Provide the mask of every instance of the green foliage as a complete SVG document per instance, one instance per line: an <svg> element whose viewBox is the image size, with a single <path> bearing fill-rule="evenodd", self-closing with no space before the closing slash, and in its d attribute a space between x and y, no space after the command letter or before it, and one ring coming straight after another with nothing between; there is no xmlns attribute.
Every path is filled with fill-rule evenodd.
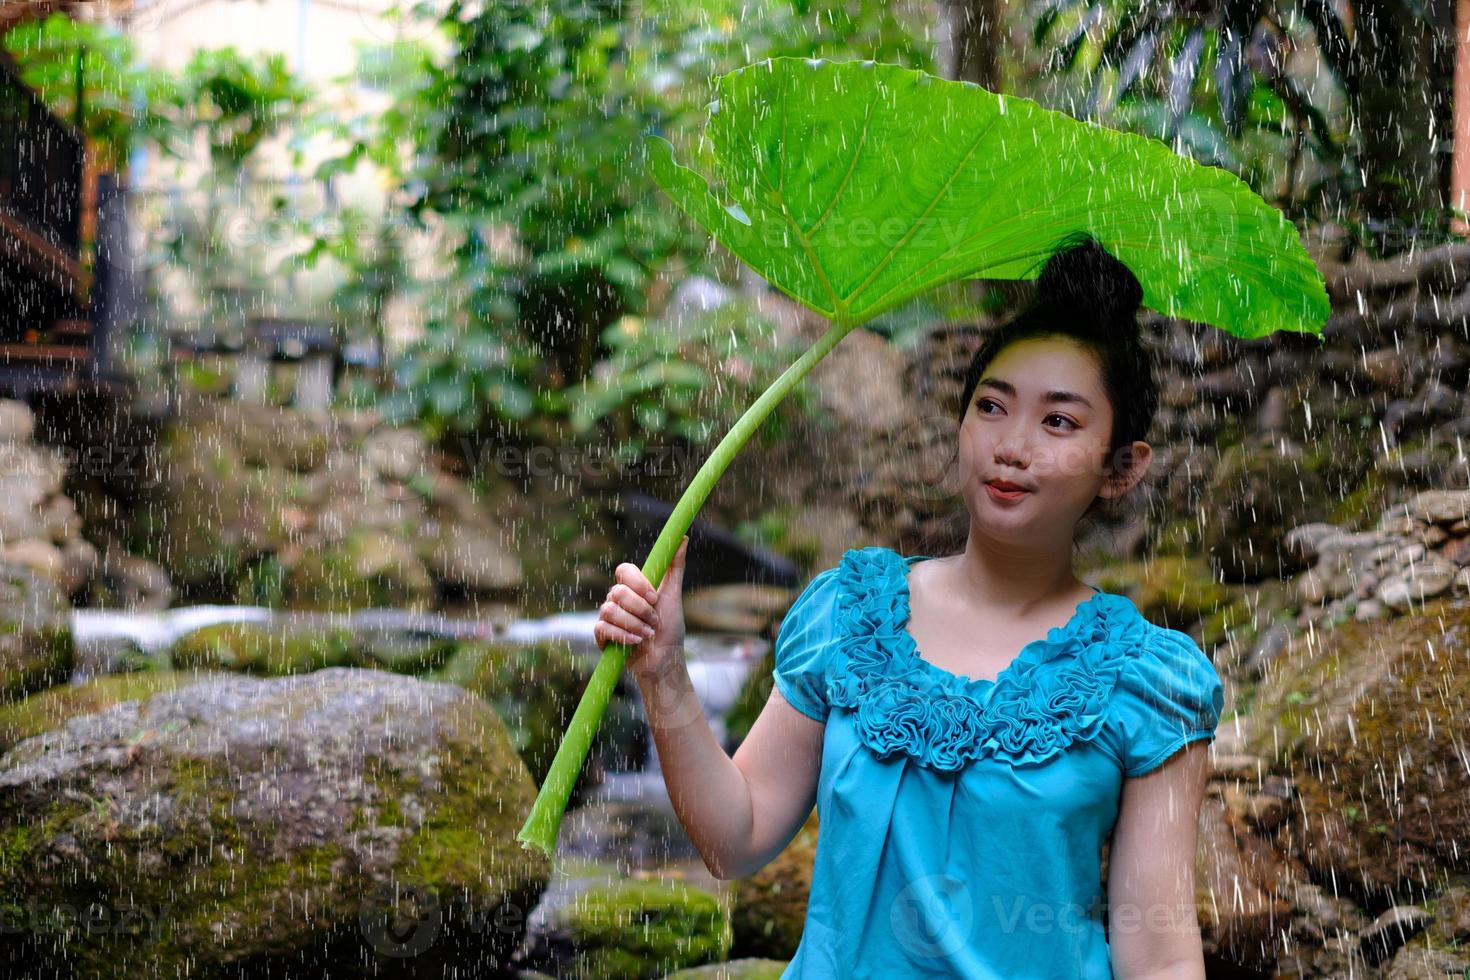
<svg viewBox="0 0 1470 980"><path fill-rule="evenodd" d="M289 198L268 183L251 179L250 163L263 143L275 135L308 104L308 92L290 75L283 57L274 54L255 61L230 48L197 51L173 83L181 113L181 128L190 141L201 135L209 151L209 168L193 187L172 193L159 202L151 247L153 259L181 271L207 312L207 322L222 324L242 315L271 295L282 270L271 261L267 243L282 236L292 223Z"/></svg>
<svg viewBox="0 0 1470 980"><path fill-rule="evenodd" d="M720 77L707 129L721 184L712 189L701 175L675 162L669 141L650 136L654 172L669 195L724 245L775 286L806 306L839 323L862 323L942 283L967 278L1028 279L1068 233L1087 231L1132 269L1144 289L1144 304L1163 313L1212 324L1241 337L1258 337L1280 330L1318 333L1330 310L1325 287L1295 228L1232 174L1184 160L1161 142L1082 123L1034 103L889 65L787 58L750 66Z"/></svg>
<svg viewBox="0 0 1470 980"><path fill-rule="evenodd" d="M386 420L395 424L414 418L432 442L453 434L475 431L494 420L525 421L539 415L557 414L559 402L555 392L537 385L536 377L541 358L537 350L513 330L492 331L463 322L456 328L443 323L435 325L397 358L394 367L395 389L379 403Z"/></svg>
<svg viewBox="0 0 1470 980"><path fill-rule="evenodd" d="M566 398L573 432L583 436L603 424L602 434L613 437L626 463L636 461L651 443L671 438L701 447L726 428L796 357L794 345L778 343L774 327L747 302L735 301L708 312L650 320L627 315L603 331L602 341L613 353L597 365L592 377L570 390ZM778 415L760 430L769 443L786 433L786 419ZM797 388L792 408L809 412L813 404L805 388Z"/></svg>
<svg viewBox="0 0 1470 980"><path fill-rule="evenodd" d="M428 143L435 165L421 172L424 190L414 209L472 217L475 222L456 253L459 266L475 274L460 278L479 328L520 331L547 359L551 385L575 384L591 370L596 331L628 310L640 308L650 266L676 246L679 232L656 214L661 202L644 197L649 188L628 177L639 170L640 133L665 122L665 110L629 64L628 51L636 36L637 20L615 2L554 1L543 5L488 5L470 19L450 21L459 71L435 74L424 96L441 109Z"/></svg>
<svg viewBox="0 0 1470 980"><path fill-rule="evenodd" d="M277 53L247 58L231 47L200 50L191 57L180 80L181 92L190 111L193 125L204 130L213 166L224 175L237 175L249 157L307 102L307 91L292 77L284 56Z"/></svg>
<svg viewBox="0 0 1470 980"><path fill-rule="evenodd" d="M343 149L319 163L313 176L325 185L366 165L374 167L388 186L382 209L346 203L301 220L299 228L308 244L294 260L307 269L329 259L344 271L329 304L347 338L372 337L379 362L378 383L359 382L344 398L353 405L375 404L387 361L386 307L395 296L419 298L424 286L414 274L413 259L432 243L420 219L406 210L413 197L404 184L412 172L414 152L424 141L437 110L418 94L425 80L437 72L432 52L425 43L405 40L390 44L359 47L355 71L334 80L342 86L362 83L390 95L386 107L374 103L362 112L321 111L300 123L303 138L330 137Z"/></svg>
<svg viewBox="0 0 1470 980"><path fill-rule="evenodd" d="M1347 212L1370 211L1389 228L1352 228L1360 241L1389 252L1424 244L1421 233L1447 239L1450 210L1437 202L1436 123L1450 117L1446 68L1453 60L1440 19L1419 2L1344 5L1280 0L1238 0L1223 4L1162 4L1123 0L1048 0L1028 13L1035 50L1043 56L1041 87L1053 87L1052 105L1064 105L1078 117L1159 137L1195 159L1228 168L1261 193L1272 195L1292 219L1323 216L1341 222ZM1427 211L1411 225L1400 222L1403 212Z"/></svg>
<svg viewBox="0 0 1470 980"><path fill-rule="evenodd" d="M409 79L386 126L423 151L416 167L405 170L402 187L411 191L410 220L442 219L452 269L423 293L429 337L403 353L389 410L398 418L415 417L432 433L474 432L490 424L549 420L598 398L617 416L628 417L641 396L622 401L599 378L626 379L639 357L608 344L621 317L642 315L679 274L707 269L708 240L685 214L668 206L651 175L642 134L677 129L706 110L710 76L748 62L755 54L808 55L835 50L923 67L932 66L927 11L916 4L861 4L800 14L787 2L680 4L659 0L636 10L614 0L552 0L546 4L454 5L441 22L454 54L440 62L414 51L371 55L386 79ZM337 167L380 155L372 139L360 133ZM678 421L684 409L661 421L653 409L637 409L654 427L695 429ZM688 395L693 385L681 379L674 389ZM480 357L456 352L462 345L473 345Z"/></svg>
<svg viewBox="0 0 1470 980"><path fill-rule="evenodd" d="M52 111L75 126L77 122L77 96L79 79L82 93L81 131L93 142L103 169L120 170L139 141L150 140L169 152L180 152L186 128L179 119L181 105L174 81L168 73L149 68L141 63L131 40L110 26L55 13L43 19L25 22L0 35L0 43L19 66L22 79Z"/></svg>

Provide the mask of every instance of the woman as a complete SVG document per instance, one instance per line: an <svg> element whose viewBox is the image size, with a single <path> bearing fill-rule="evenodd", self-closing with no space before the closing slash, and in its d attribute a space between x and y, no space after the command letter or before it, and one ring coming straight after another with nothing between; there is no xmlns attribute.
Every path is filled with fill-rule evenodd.
<svg viewBox="0 0 1470 980"><path fill-rule="evenodd" d="M775 646L774 691L732 761L706 725L680 651L684 632L680 600L687 537L657 591L634 564L622 563L594 631L598 641L631 644L629 664L640 684L674 808L712 873L727 879L753 874L784 849L817 803L820 825L803 939L783 977L1203 978L1204 968L1193 893L1196 828L1207 776L1207 751L1223 707L1222 681L1190 636L1146 622L1130 600L1082 583L1071 568L1077 522L1134 487L1148 468L1157 388L1136 320L1142 289L1128 268L1086 235L1064 241L1041 272L1036 303L988 337L970 367L959 412L958 464L970 525L963 553L947 557L908 556L880 547L852 549L808 584L784 618ZM1107 882L1101 879L1101 847L1111 838Z"/></svg>

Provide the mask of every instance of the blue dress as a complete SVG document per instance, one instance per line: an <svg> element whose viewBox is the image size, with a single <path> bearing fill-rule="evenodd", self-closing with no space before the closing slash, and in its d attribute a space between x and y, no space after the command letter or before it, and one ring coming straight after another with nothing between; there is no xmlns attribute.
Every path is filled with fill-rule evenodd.
<svg viewBox="0 0 1470 980"><path fill-rule="evenodd" d="M1123 779L1152 771L1188 742L1213 739L1223 705L1223 686L1209 658L1187 634L1147 622L1129 598L1096 590L1065 625L1026 645L994 681L957 676L921 658L908 631L908 568L929 556L903 557L886 547L847 550L839 564L816 575L789 609L776 639L774 681L789 704L826 725L817 797L819 828L804 934L783 978L959 977L983 980L1111 978L1100 851L1116 823Z"/></svg>

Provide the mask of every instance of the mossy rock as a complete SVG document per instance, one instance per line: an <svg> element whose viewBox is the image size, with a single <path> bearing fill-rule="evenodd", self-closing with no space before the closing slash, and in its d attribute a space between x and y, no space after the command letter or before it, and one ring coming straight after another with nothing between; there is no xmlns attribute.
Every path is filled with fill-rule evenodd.
<svg viewBox="0 0 1470 980"><path fill-rule="evenodd" d="M1300 457L1282 454L1270 443L1233 446L1223 453L1205 493L1205 506L1212 509L1204 523L1202 543L1211 560L1228 582L1256 581L1267 577L1286 578L1304 567L1300 558L1282 546L1285 536L1294 527L1325 519L1337 498L1331 496L1323 479Z"/></svg>
<svg viewBox="0 0 1470 980"><path fill-rule="evenodd" d="M1470 601L1445 598L1429 602L1420 615L1339 624L1279 655L1255 691L1250 750L1273 762L1273 770L1293 778L1300 798L1291 808L1293 824L1281 839L1298 842L1300 857L1321 880L1333 880L1376 913L1391 904L1423 901L1438 892L1449 875L1470 873L1470 776L1464 764L1464 706L1470 702L1470 663L1464 654L1470 630Z"/></svg>
<svg viewBox="0 0 1470 980"><path fill-rule="evenodd" d="M14 700L66 680L75 663L75 647L69 624L69 605L54 584L26 568L0 561L0 703Z"/></svg>
<svg viewBox="0 0 1470 980"><path fill-rule="evenodd" d="M21 741L54 729L70 718L100 711L124 701L138 700L202 679L202 674L185 671L141 671L96 678L80 684L58 686L11 704L0 706L0 755Z"/></svg>
<svg viewBox="0 0 1470 980"><path fill-rule="evenodd" d="M1244 659L1254 648L1261 635L1273 624L1294 624L1297 600L1292 594L1290 583L1277 580L1267 580L1260 583L1231 589L1229 601L1213 613L1205 616L1199 624L1199 642L1204 649L1209 650L1219 647L1228 647L1236 659Z"/></svg>
<svg viewBox="0 0 1470 980"><path fill-rule="evenodd" d="M134 521L135 552L163 565L172 581L189 588L224 597L236 595L241 578L261 555L277 553L291 540L292 530L286 513L293 505L287 482L269 471L243 464L227 427L205 419L191 419L174 425L161 437L159 466L163 477L158 493L143 502L140 519Z"/></svg>
<svg viewBox="0 0 1470 980"><path fill-rule="evenodd" d="M550 875L549 861L515 840L536 791L492 709L456 687L372 671L337 668L296 677L260 679L223 675L70 719L65 726L19 743L0 760L0 913L21 927L0 935L0 956L20 975L43 965L64 975L98 977L283 976L331 962L334 976L378 976L410 966L433 976L452 969L489 977L505 971ZM116 931L33 921L25 902L42 909L99 907L148 927L119 939Z"/></svg>
<svg viewBox="0 0 1470 980"><path fill-rule="evenodd" d="M718 962L727 956L731 942L731 927L718 896L687 884L655 881L623 881L589 889L554 914L554 929L570 938L574 952L566 973L568 977L604 980L637 980L661 978L676 970Z"/></svg>
<svg viewBox="0 0 1470 980"><path fill-rule="evenodd" d="M342 628L286 628L246 622L217 624L201 628L179 638L169 653L174 669L231 671L262 676L290 676L327 668L355 665L352 631Z"/></svg>
<svg viewBox="0 0 1470 980"><path fill-rule="evenodd" d="M357 654L362 664L406 675L422 675L440 669L461 647L454 639L439 637L410 637L394 635L357 637Z"/></svg>
<svg viewBox="0 0 1470 980"><path fill-rule="evenodd" d="M1151 553L1157 557L1196 556L1201 552L1204 532L1200 519L1177 517L1164 523L1153 537ZM1107 586L1100 578L1097 583L1110 591L1120 591Z"/></svg>
<svg viewBox="0 0 1470 980"><path fill-rule="evenodd" d="M1128 595L1146 619L1161 626L1183 630L1207 616L1214 614L1231 601L1231 590L1220 584L1205 561L1178 556L1159 556L1148 560L1111 565L1096 575L1098 586L1106 591Z"/></svg>
<svg viewBox="0 0 1470 980"><path fill-rule="evenodd" d="M786 848L762 869L735 882L733 909L731 915L734 938L731 955L742 957L789 959L795 956L804 928L819 826L817 812L814 808L806 822Z"/></svg>
<svg viewBox="0 0 1470 980"><path fill-rule="evenodd" d="M385 532L358 529L350 532L344 541L332 547L310 551L285 574L282 586L284 601L291 609L334 612L346 612L367 608L395 608L418 612L428 611L434 600L434 583L409 542Z"/></svg>
<svg viewBox="0 0 1470 980"><path fill-rule="evenodd" d="M748 958L682 970L669 974L667 980L778 980L789 964L787 960Z"/></svg>
<svg viewBox="0 0 1470 980"><path fill-rule="evenodd" d="M1347 528L1367 528L1373 525L1389 504L1393 491L1376 469L1368 473L1356 486L1344 495L1329 509L1328 522Z"/></svg>

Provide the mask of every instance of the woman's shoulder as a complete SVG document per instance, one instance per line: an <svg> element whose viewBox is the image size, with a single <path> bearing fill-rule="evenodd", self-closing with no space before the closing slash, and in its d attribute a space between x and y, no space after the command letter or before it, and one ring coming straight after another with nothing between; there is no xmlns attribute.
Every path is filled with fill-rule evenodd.
<svg viewBox="0 0 1470 980"><path fill-rule="evenodd" d="M1162 719L1166 731L1176 730L1183 733L1213 732L1218 724L1224 705L1224 687L1222 677L1207 652L1187 632L1150 623L1144 638L1127 659L1119 680L1120 700L1118 709L1122 716L1137 723L1139 718Z"/></svg>
<svg viewBox="0 0 1470 980"><path fill-rule="evenodd" d="M1134 660L1140 670L1158 672L1173 675L1189 675L1201 678L1219 677L1212 658L1190 634L1181 630L1162 626L1144 619L1142 639L1136 646Z"/></svg>

